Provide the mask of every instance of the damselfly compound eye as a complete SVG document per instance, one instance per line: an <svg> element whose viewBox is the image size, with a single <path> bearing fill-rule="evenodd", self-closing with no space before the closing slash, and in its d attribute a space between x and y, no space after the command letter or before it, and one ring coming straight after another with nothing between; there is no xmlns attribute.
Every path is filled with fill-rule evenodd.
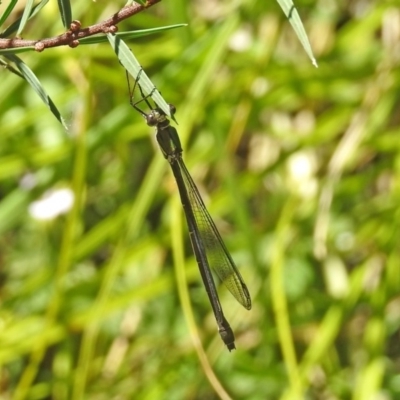
<svg viewBox="0 0 400 400"><path fill-rule="evenodd" d="M146 121L146 123L150 126L156 126L158 122L158 118L152 113L145 117Z"/></svg>

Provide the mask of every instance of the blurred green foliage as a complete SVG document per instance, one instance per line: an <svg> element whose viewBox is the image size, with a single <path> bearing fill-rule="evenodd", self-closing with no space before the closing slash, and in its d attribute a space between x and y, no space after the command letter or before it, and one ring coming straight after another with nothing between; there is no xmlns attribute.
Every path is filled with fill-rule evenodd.
<svg viewBox="0 0 400 400"><path fill-rule="evenodd" d="M248 313L221 287L221 300L236 337L237 351L229 354L220 339L190 246L175 185L167 164L156 145L153 132L130 106L124 71L108 43L25 53L20 56L41 81L70 126L67 133L26 83L5 69L1 71L0 105L0 266L1 282L0 339L1 399L255 399L398 399L400 395L400 233L399 85L400 13L397 1L296 1L320 68L313 67L276 2L165 1L119 25L120 31L183 23L189 26L127 43L169 103L175 104L187 164L252 294L254 306ZM54 37L63 30L56 3L52 1L25 25L24 38ZM40 199L66 188L75 194L70 212L46 221L34 217ZM86 27L111 15L123 4L84 1L72 3L72 16Z"/></svg>

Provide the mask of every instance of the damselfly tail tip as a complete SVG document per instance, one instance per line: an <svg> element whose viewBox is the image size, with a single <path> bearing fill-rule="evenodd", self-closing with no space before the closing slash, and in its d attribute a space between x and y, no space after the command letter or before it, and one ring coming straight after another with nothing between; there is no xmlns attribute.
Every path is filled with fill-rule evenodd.
<svg viewBox="0 0 400 400"><path fill-rule="evenodd" d="M230 353L233 349L234 351L236 348L234 343L230 343L232 344L226 344L227 347Z"/></svg>
<svg viewBox="0 0 400 400"><path fill-rule="evenodd" d="M227 347L230 352L236 348L235 345L235 338L232 330L229 324L223 316L223 321L219 327L219 333L223 341Z"/></svg>

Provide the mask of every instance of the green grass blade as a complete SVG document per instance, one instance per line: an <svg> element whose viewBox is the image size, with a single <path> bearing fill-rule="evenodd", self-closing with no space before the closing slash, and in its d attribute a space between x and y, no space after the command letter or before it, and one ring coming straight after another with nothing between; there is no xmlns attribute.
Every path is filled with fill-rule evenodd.
<svg viewBox="0 0 400 400"><path fill-rule="evenodd" d="M27 192L17 189L3 197L0 203L0 234L7 231L11 227L12 227L22 218L24 209L27 205L29 199L29 195Z"/></svg>
<svg viewBox="0 0 400 400"><path fill-rule="evenodd" d="M294 399L301 398L303 392L293 338L291 330L288 302L285 295L284 284L284 271L287 243L288 233L293 220L296 208L296 199L293 197L288 199L282 211L280 219L277 226L276 238L274 244L274 249L272 257L270 282L271 288L271 295L279 339L282 353L285 360L285 364L288 371L289 382L290 384L288 390L290 394L286 399Z"/></svg>
<svg viewBox="0 0 400 400"><path fill-rule="evenodd" d="M292 26L307 54L311 60L313 65L317 67L317 63L312 51L311 45L310 44L308 38L301 20L296 8L291 0L277 0L285 14Z"/></svg>

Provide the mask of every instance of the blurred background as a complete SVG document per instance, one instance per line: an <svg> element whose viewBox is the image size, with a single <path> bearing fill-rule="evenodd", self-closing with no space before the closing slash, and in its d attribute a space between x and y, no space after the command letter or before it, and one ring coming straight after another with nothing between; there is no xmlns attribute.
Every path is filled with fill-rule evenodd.
<svg viewBox="0 0 400 400"><path fill-rule="evenodd" d="M295 1L320 68L314 68L276 1L164 1L120 24L119 31L149 28L184 22L189 26L127 42L166 100L177 107L178 130L184 146L184 159L250 291L254 305L250 312L241 307L223 286L219 291L225 313L235 333L237 350L229 354L220 338L191 248L175 181L155 141L155 132L130 105L125 73L108 43L23 53L19 56L32 68L61 112L69 128L67 133L25 81L5 70L1 70L0 112L0 399L355 399L398 399L400 395L400 218L399 97L400 21L399 1ZM48 3L24 30L24 39L51 37L63 32L56 1ZM103 1L72 2L73 18L88 26L107 18L124 5Z"/></svg>

